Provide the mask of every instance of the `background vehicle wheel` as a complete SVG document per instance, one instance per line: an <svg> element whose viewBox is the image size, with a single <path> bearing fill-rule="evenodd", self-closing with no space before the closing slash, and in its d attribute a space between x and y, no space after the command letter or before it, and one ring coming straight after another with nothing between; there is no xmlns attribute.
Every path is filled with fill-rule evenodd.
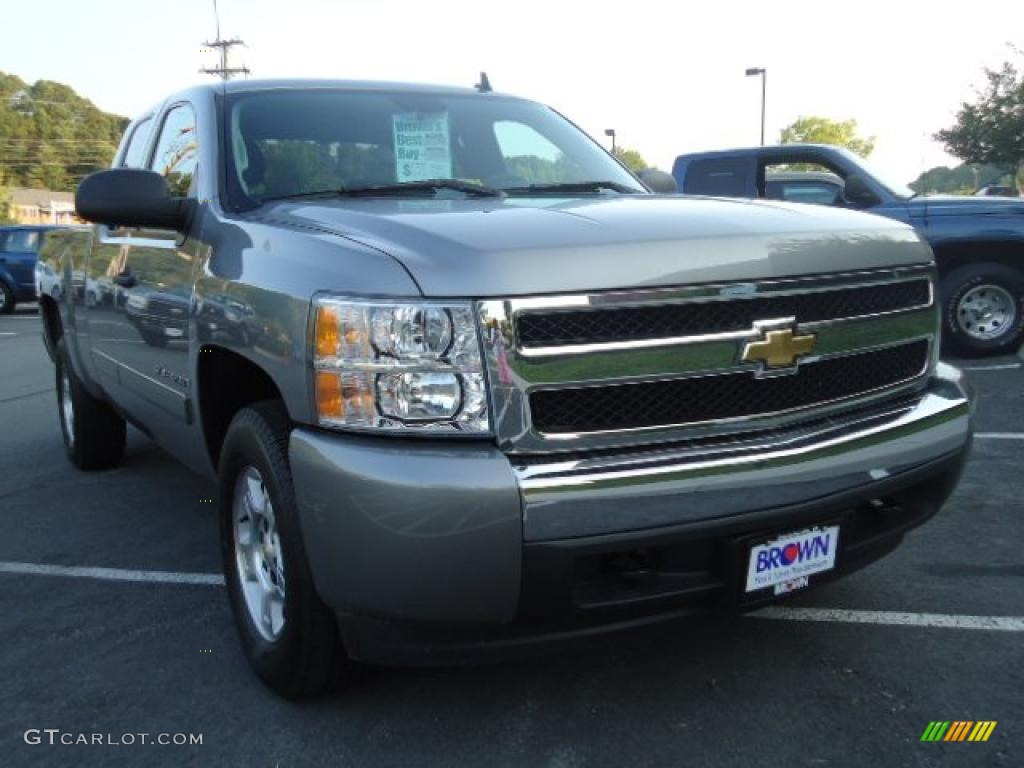
<svg viewBox="0 0 1024 768"><path fill-rule="evenodd" d="M0 314L9 314L13 312L16 304L14 293L6 283L0 281Z"/></svg>
<svg viewBox="0 0 1024 768"><path fill-rule="evenodd" d="M997 354L1014 352L1024 339L1024 273L996 263L968 264L951 272L941 281L944 300L944 339L954 351L969 355Z"/></svg>
<svg viewBox="0 0 1024 768"><path fill-rule="evenodd" d="M159 348L163 348L167 346L168 340L166 336L161 332L146 330L139 331L143 339L147 345Z"/></svg>
<svg viewBox="0 0 1024 768"><path fill-rule="evenodd" d="M245 653L254 671L267 686L288 699L306 698L326 693L351 677L355 668L343 650L333 612L322 602L315 589L302 540L287 453L291 423L282 404L266 400L239 411L231 422L222 448L219 471L221 544L224 570L232 609Z"/></svg>
<svg viewBox="0 0 1024 768"><path fill-rule="evenodd" d="M119 464L123 456L126 440L126 421L105 402L92 396L84 387L71 368L65 343L62 339L57 345L56 378L57 401L64 444L68 458L78 468L84 470L95 470L111 468Z"/></svg>

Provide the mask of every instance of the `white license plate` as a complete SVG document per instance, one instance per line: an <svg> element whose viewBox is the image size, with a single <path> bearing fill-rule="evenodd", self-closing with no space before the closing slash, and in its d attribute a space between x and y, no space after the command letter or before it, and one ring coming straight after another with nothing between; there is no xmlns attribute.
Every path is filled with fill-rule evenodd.
<svg viewBox="0 0 1024 768"><path fill-rule="evenodd" d="M770 541L755 546L750 550L745 591L750 592L782 584L803 586L807 584L806 577L834 569L839 535L839 525L813 528L784 535ZM778 590L774 594L779 594L788 589Z"/></svg>

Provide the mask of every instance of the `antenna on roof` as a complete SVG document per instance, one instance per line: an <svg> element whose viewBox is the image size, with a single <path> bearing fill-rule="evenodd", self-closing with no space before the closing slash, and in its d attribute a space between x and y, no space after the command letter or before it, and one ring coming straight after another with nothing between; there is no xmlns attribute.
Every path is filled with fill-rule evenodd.
<svg viewBox="0 0 1024 768"><path fill-rule="evenodd" d="M480 75L480 81L474 86L479 93L488 93L493 91L487 73L481 70Z"/></svg>

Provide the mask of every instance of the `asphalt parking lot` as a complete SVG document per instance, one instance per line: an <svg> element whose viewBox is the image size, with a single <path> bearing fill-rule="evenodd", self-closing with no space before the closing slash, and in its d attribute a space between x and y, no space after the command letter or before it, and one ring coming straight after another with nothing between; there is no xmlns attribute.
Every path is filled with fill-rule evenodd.
<svg viewBox="0 0 1024 768"><path fill-rule="evenodd" d="M134 431L123 467L100 475L75 472L64 459L53 392L52 368L41 344L37 315L29 308L0 318L0 624L0 765L19 765L487 766L896 766L1023 765L1024 757L1024 369L1016 356L967 362L980 399L974 456L953 501L890 557L838 583L791 600L771 618L751 615L593 641L573 653L475 668L374 671L354 689L329 699L297 705L277 700L250 674L238 646L223 588L215 584L161 583L100 579L89 568L215 575L220 569L211 484L191 474ZM202 734L202 745L27 745L28 729L55 729L74 734ZM933 720L995 720L998 724L986 743L921 743L921 734ZM76 575L15 572L13 564L80 567ZM932 617L1005 617L1001 622Z"/></svg>

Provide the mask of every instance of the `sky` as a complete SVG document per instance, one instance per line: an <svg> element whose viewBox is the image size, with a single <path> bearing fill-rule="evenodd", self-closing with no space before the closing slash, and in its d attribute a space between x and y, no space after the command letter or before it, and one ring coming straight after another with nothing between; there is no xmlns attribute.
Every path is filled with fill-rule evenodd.
<svg viewBox="0 0 1024 768"><path fill-rule="evenodd" d="M757 144L760 139L761 79L743 75L748 66L767 68L767 140L777 140L780 129L803 114L857 120L862 134L877 138L872 164L907 182L934 165L957 165L931 136L952 123L958 107L983 83L983 70L1016 56L1007 43L1024 48L1024 0L993 0L972 4L900 0L830 3L787 0L688 2L661 0L606 2L578 0L218 0L222 35L245 39L248 48L236 48L233 62L251 67L253 77L323 77L472 85L484 69L495 90L532 98L553 106L607 145L604 129L615 128L620 145L639 150L651 164L668 170L677 154ZM199 50L216 34L211 0L50 0L44 6L17 2L4 10L5 28L26 33L5 35L0 50L0 69L30 82L41 78L66 83L104 110L132 117L174 90L211 79L197 70L216 64L215 55Z"/></svg>

